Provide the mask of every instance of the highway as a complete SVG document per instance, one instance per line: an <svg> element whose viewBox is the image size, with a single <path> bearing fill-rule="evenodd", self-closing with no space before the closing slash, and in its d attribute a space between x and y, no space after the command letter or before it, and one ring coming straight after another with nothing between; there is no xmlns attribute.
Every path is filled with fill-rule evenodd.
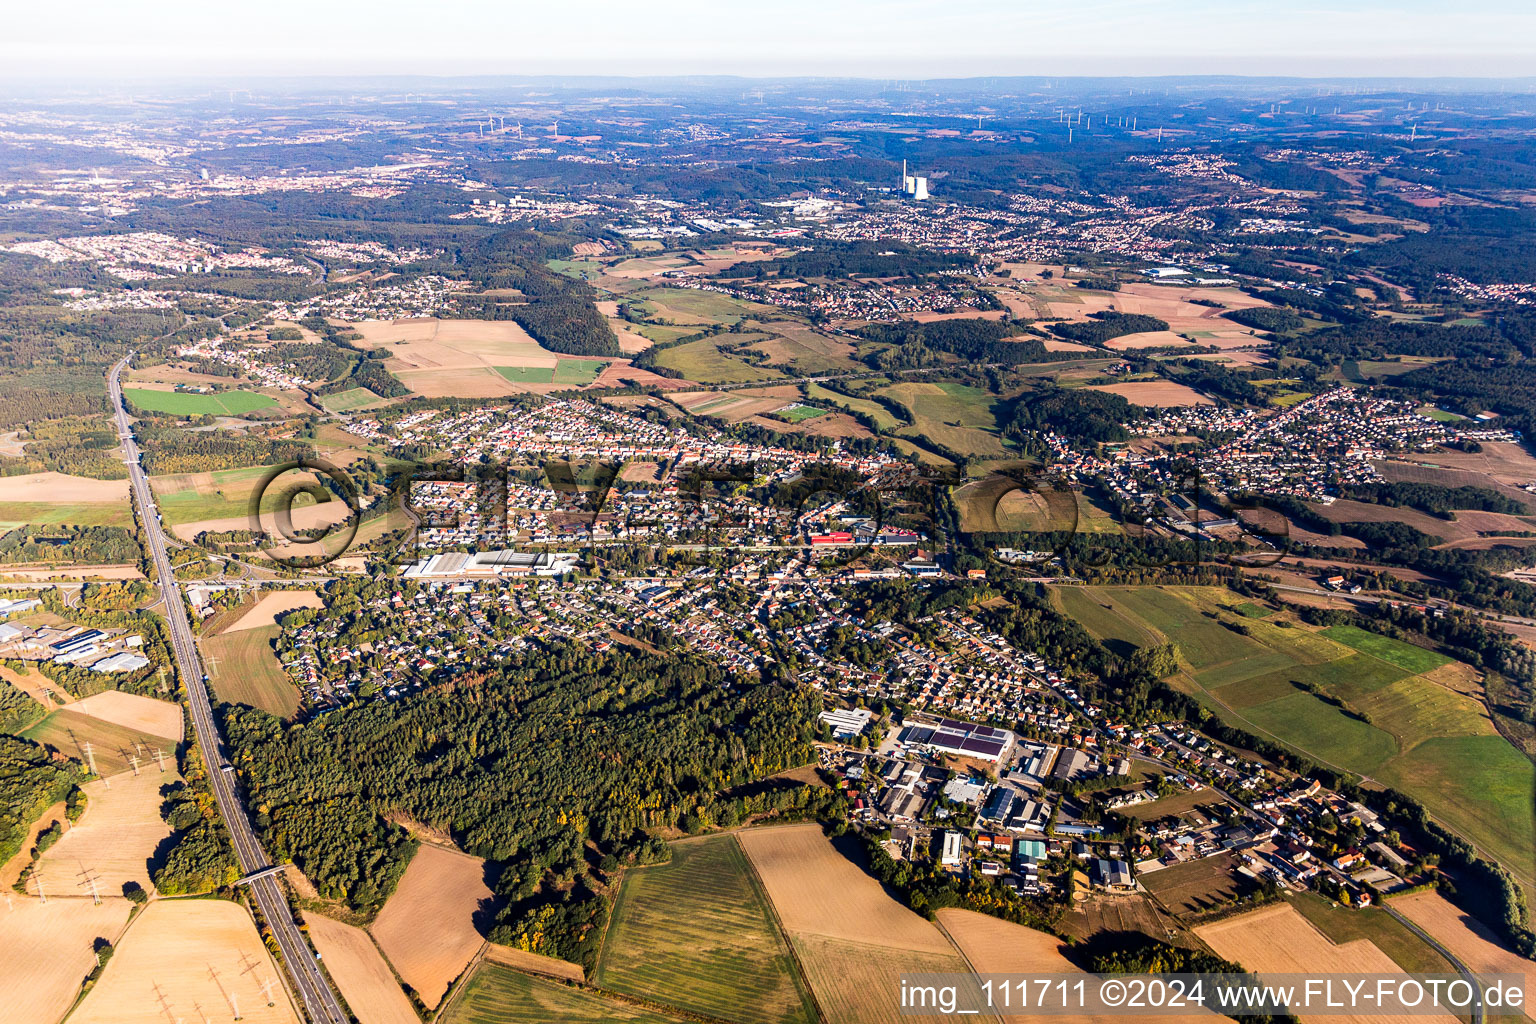
<svg viewBox="0 0 1536 1024"><path fill-rule="evenodd" d="M112 367L107 380L118 432L129 470L132 495L142 520L150 556L154 563L175 658L185 686L197 743L208 766L210 780L221 816L234 845L242 876L260 875L249 881L249 888L282 953L291 991L297 994L310 1021L316 1024L347 1024L349 1019L293 919L283 890L273 874L260 874L271 865L256 837L236 787L223 742L214 721L204 670L183 600L168 557L166 543L148 479L140 463L140 453L131 432L119 379L131 355Z"/></svg>

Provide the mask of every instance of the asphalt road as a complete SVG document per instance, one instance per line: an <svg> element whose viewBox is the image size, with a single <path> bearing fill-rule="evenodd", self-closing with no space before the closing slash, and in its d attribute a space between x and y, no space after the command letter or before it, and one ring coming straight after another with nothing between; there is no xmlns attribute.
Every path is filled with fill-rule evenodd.
<svg viewBox="0 0 1536 1024"><path fill-rule="evenodd" d="M132 495L145 527L144 531L156 570L173 649L186 689L196 738L210 769L210 778L220 813L234 845L242 875L250 875L271 866L255 835L238 792L222 738L214 722L204 669L184 603L167 554L167 546L148 479L139 461L140 454L130 429L120 384L121 373L128 361L127 357L112 367L107 380L118 432L129 470ZM253 897L280 947L291 990L296 993L310 1021L320 1024L347 1024L348 1018L294 920L279 882L270 875L252 880L249 886Z"/></svg>

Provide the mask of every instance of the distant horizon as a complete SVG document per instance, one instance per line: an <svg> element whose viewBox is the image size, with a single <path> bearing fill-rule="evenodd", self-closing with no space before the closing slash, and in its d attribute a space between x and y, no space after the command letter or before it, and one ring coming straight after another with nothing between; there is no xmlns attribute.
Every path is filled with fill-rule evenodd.
<svg viewBox="0 0 1536 1024"><path fill-rule="evenodd" d="M222 9L188 0L153 0L127 6L103 0L79 0L63 25L55 12L36 6L16 11L0 44L4 76L38 79L404 75L433 77L548 75L805 77L931 79L990 77L1164 77L1176 75L1263 77L1527 78L1536 66L1536 10L1518 0L1481 0L1454 10L1425 0L1337 0L1278 5L1257 0L1189 0L1173 6L1142 0L1083 0L1066 8L1021 0L980 0L948 6L914 0L778 0L770 9L686 0L587 0L579 20L549 5L453 0L428 11L400 0L338 0L325 4L275 0L256 8Z"/></svg>

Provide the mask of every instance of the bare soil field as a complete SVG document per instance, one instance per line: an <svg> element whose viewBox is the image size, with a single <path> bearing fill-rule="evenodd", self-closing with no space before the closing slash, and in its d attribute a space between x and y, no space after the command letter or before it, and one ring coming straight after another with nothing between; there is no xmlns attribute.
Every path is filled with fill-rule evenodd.
<svg viewBox="0 0 1536 1024"><path fill-rule="evenodd" d="M298 1024L298 1018L253 920L243 907L222 899L155 900L142 911L117 945L116 953L99 980L70 1018L70 1024L164 1024L180 1019L190 1021L238 1018L247 1024ZM261 988L268 982L271 1004Z"/></svg>
<svg viewBox="0 0 1536 1024"><path fill-rule="evenodd" d="M224 631L228 633L267 626L276 625L278 616L299 609L321 609L325 607L323 599L313 590L279 590L264 595L255 605Z"/></svg>
<svg viewBox="0 0 1536 1024"><path fill-rule="evenodd" d="M158 846L172 831L160 815L161 788L181 780L171 761L163 774L152 764L137 775L129 774L88 782L82 787L89 801L83 815L43 856L36 869L50 895L90 898L89 882L80 873L89 872L102 896L122 896L125 883L134 882L147 892L154 893L149 864Z"/></svg>
<svg viewBox="0 0 1536 1024"><path fill-rule="evenodd" d="M108 690L74 702L70 710L152 736L181 739L185 718L179 704L121 691Z"/></svg>
<svg viewBox="0 0 1536 1024"><path fill-rule="evenodd" d="M858 438L874 436L872 432L852 416L844 413L832 413L792 424L762 416L754 416L745 421L776 431L823 437Z"/></svg>
<svg viewBox="0 0 1536 1024"><path fill-rule="evenodd" d="M1420 927L1475 973L1506 973L1521 974L1526 977L1527 1000L1536 989L1536 964L1499 944L1488 927L1436 892L1426 891L1394 898L1389 901L1390 906ZM1536 1021L1532 1011L1528 1006L1526 1016Z"/></svg>
<svg viewBox="0 0 1536 1024"><path fill-rule="evenodd" d="M1483 474L1501 483L1516 487L1536 480L1536 459L1517 442L1484 442L1480 452L1472 453L1446 451L1406 456L1403 461L1433 469L1448 469L1469 471Z"/></svg>
<svg viewBox="0 0 1536 1024"><path fill-rule="evenodd" d="M937 912L938 921L964 955L973 971L982 974L1074 974L1082 970L1060 953L1061 941L1052 935L994 917L956 908L945 908ZM1013 1014L1001 1018L1011 1024L1061 1020L1057 1015ZM1097 1024L1122 1021L1118 1016L1073 1015L1072 1019ZM1209 1015L1190 1015L1188 1019L1210 1021ZM1185 1019L1178 1015L1162 1017L1158 1019L1177 1021Z"/></svg>
<svg viewBox="0 0 1536 1024"><path fill-rule="evenodd" d="M48 708L70 703L75 699L61 687L39 672L29 667L18 671L0 664L0 677Z"/></svg>
<svg viewBox="0 0 1536 1024"><path fill-rule="evenodd" d="M1077 939L1084 940L1102 932L1140 932L1149 937L1161 941L1166 940L1168 930L1177 930L1177 921L1162 912L1143 895L1097 895L1085 901L1073 904L1063 917L1060 925L1064 933Z"/></svg>
<svg viewBox="0 0 1536 1024"><path fill-rule="evenodd" d="M1175 382L1160 381L1134 381L1115 384L1091 386L1087 389L1119 395L1134 404L1148 408L1177 407L1213 404L1212 400L1189 387Z"/></svg>
<svg viewBox="0 0 1536 1024"><path fill-rule="evenodd" d="M295 530L334 525L343 522L350 516L351 510L344 501L334 500L316 504L296 504L291 511L291 520ZM192 541L201 533L208 531L218 532L251 529L251 521L248 514L244 514L171 525L171 532L181 540ZM260 521L272 536L278 536L275 517L264 511Z"/></svg>
<svg viewBox="0 0 1536 1024"><path fill-rule="evenodd" d="M843 855L828 840L818 825L810 824L742 831L738 838L757 871L786 930L860 942L878 941L894 948L943 954L953 952L951 945L933 925L888 896L879 883Z"/></svg>
<svg viewBox="0 0 1536 1024"><path fill-rule="evenodd" d="M544 349L514 321L450 320L428 319L360 322L351 326L364 336L353 345L364 350L382 346L392 351L391 370L450 369L468 367L521 366L554 367L559 355Z"/></svg>
<svg viewBox="0 0 1536 1024"><path fill-rule="evenodd" d="M128 502L128 482L126 478L119 480L101 480L52 472L0 477L0 502L44 502L56 504Z"/></svg>
<svg viewBox="0 0 1536 1024"><path fill-rule="evenodd" d="M129 917L130 905L125 899L109 900L97 905L89 900L52 900L46 904L34 899L12 897L7 908L0 908L0 1014L0 1024L54 1024L65 1014L78 994L84 979L95 966L94 943L98 937L116 943Z"/></svg>
<svg viewBox="0 0 1536 1024"><path fill-rule="evenodd" d="M1040 339L1046 351L1051 352L1079 352L1088 353L1096 351L1092 347L1055 338Z"/></svg>
<svg viewBox="0 0 1536 1024"><path fill-rule="evenodd" d="M585 982L585 972L581 965L501 945L487 943L484 954L487 960L525 972L559 978L580 983Z"/></svg>
<svg viewBox="0 0 1536 1024"><path fill-rule="evenodd" d="M365 930L310 913L306 918L309 934L348 1007L362 1024L419 1024L419 1019L383 957Z"/></svg>
<svg viewBox="0 0 1536 1024"><path fill-rule="evenodd" d="M1241 963L1248 971L1275 973L1335 972L1403 975L1402 969L1373 943L1363 938L1335 945L1289 904L1280 904L1197 928L1196 933L1218 956ZM1372 1021L1370 1016L1340 1015L1316 1019L1330 1021ZM1449 1013L1423 1018L1447 1024L1455 1019Z"/></svg>
<svg viewBox="0 0 1536 1024"><path fill-rule="evenodd" d="M461 974L485 940L474 928L473 918L482 903L493 898L485 884L483 861L439 846L420 846L396 889L369 930L401 978L415 991L427 1007L436 1008L451 982Z"/></svg>
<svg viewBox="0 0 1536 1024"><path fill-rule="evenodd" d="M1232 859L1228 853L1180 864L1172 865L1141 875L1143 885L1173 913L1179 915L1198 915L1213 908L1229 906L1234 899L1255 887L1245 876L1234 874Z"/></svg>

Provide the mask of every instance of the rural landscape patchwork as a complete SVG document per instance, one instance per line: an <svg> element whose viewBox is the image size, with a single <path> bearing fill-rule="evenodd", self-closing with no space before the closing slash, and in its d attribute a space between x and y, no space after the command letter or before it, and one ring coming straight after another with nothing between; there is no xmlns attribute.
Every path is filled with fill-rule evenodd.
<svg viewBox="0 0 1536 1024"><path fill-rule="evenodd" d="M20 84L0 96L0 1024L675 1024L885 1024L904 1018L902 977L930 974L1536 975L1536 256L1536 94L1532 79L533 77ZM1471 1024L1536 1018L1518 1007L1439 1014Z"/></svg>

